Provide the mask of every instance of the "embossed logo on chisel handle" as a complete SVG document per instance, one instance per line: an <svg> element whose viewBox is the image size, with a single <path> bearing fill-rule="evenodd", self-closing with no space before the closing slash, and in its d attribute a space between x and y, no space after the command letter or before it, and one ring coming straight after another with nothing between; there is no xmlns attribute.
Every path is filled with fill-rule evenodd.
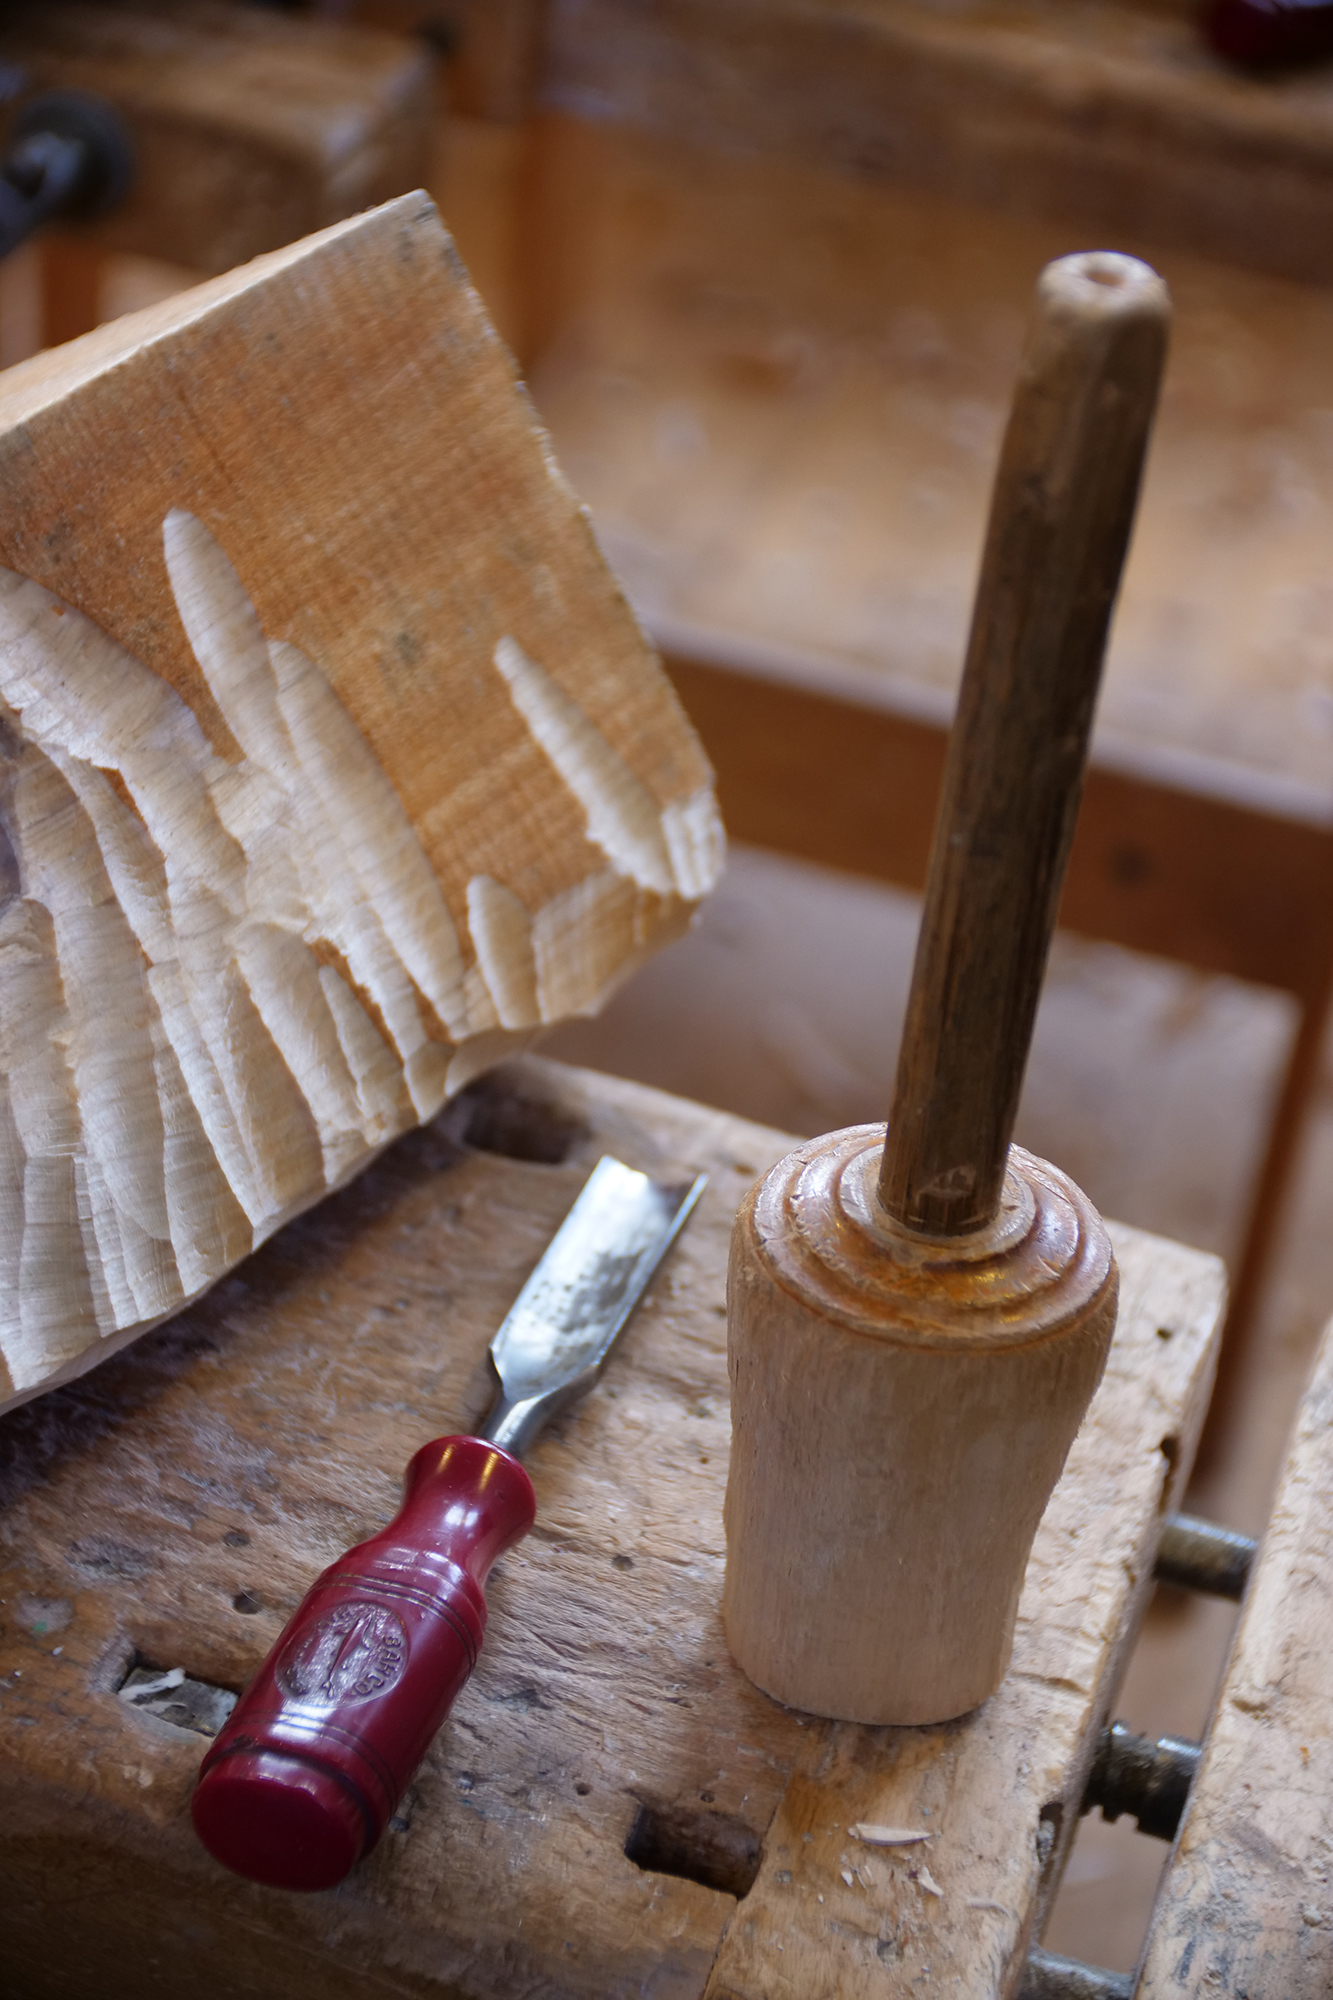
<svg viewBox="0 0 1333 2000"><path fill-rule="evenodd" d="M288 1650L277 1668L276 1681L286 1693L305 1703L330 1707L343 1702L371 1699L391 1689L402 1677L408 1658L408 1636L399 1618L387 1608L365 1600L342 1603L300 1633L297 1643Z"/></svg>

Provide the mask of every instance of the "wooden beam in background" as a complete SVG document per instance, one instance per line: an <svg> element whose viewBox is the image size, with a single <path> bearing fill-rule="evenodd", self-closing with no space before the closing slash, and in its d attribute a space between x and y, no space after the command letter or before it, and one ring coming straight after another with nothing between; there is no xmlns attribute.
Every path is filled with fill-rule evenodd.
<svg viewBox="0 0 1333 2000"><path fill-rule="evenodd" d="M1110 4L1073 8L1064 0L1001 0L982 9L945 9L909 0L767 0L639 0L553 0L544 65L542 103L585 119L607 119L731 152L772 152L1010 210L1068 221L1082 230L1174 245L1300 279L1333 280L1333 78L1319 72L1259 80L1239 76L1203 45L1193 11Z"/></svg>
<svg viewBox="0 0 1333 2000"><path fill-rule="evenodd" d="M21 70L27 84L14 109L33 91L71 87L106 97L126 116L138 154L137 179L128 197L110 215L79 230L78 239L101 252L149 256L205 273L218 273L425 182L433 102L432 62L425 45L367 27L287 17L257 8L191 0L156 6L95 7L55 3L6 11L0 34L0 60Z"/></svg>

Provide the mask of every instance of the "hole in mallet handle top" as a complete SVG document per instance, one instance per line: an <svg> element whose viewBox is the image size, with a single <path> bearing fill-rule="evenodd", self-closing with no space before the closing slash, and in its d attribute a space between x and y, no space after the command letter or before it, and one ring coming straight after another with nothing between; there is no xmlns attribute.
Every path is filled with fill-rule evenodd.
<svg viewBox="0 0 1333 2000"><path fill-rule="evenodd" d="M1169 315L1168 289L1146 264L1118 253L1089 252L1054 261L1042 274L996 480L955 725L951 736L879 1186L880 1204L903 1229L944 1239L984 1229L998 1213L1009 1147L1077 813L1109 621L1131 527L1165 354Z"/></svg>

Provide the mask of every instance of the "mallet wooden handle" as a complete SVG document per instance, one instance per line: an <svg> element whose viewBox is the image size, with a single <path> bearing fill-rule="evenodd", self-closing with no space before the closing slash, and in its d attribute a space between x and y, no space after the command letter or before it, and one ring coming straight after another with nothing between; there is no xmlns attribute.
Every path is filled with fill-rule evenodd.
<svg viewBox="0 0 1333 2000"><path fill-rule="evenodd" d="M952 732L879 1188L880 1203L903 1228L950 1238L984 1228L997 1213L1035 1015L1075 822L1109 619L1124 559L1165 352L1169 310L1167 288L1150 268L1129 256L1095 252L1060 259L1044 271L998 470L956 721Z"/></svg>

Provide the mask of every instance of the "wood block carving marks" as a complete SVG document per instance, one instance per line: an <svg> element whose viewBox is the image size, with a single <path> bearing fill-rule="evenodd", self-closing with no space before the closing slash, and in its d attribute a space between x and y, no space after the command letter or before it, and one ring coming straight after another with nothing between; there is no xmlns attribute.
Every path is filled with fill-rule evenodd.
<svg viewBox="0 0 1333 2000"><path fill-rule="evenodd" d="M492 735L510 781L497 825L523 812L534 761L542 759L493 664L496 644L507 633L568 692L662 805L697 791L709 775L672 693L656 675L627 702L623 676L645 657L638 629L598 554L586 521L549 457L533 446L531 413L514 391L514 375L425 197L408 197L10 370L0 388L0 451L7 470L0 561L59 593L177 687L225 755L230 739L185 641L160 555L160 524L173 506L200 517L243 577L264 631L316 658L396 787L451 900L465 886L451 847L480 804L473 732ZM574 805L547 844L553 856L584 824Z"/></svg>
<svg viewBox="0 0 1333 2000"><path fill-rule="evenodd" d="M0 387L0 454L6 455L3 695L12 747L9 828L18 900L6 912L8 1116L0 1228L14 1324L0 1335L14 1394L31 1393L194 1296L239 1256L541 1022L588 1009L644 952L678 932L720 866L721 839L706 761L564 486L432 209L412 196L14 371Z"/></svg>

